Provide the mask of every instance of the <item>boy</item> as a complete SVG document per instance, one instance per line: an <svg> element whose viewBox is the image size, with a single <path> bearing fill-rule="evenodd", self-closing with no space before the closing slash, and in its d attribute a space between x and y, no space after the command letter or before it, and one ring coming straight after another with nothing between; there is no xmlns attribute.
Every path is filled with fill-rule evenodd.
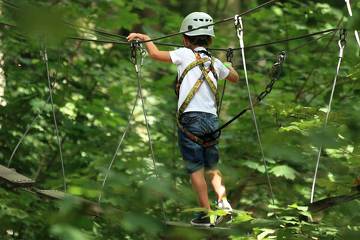
<svg viewBox="0 0 360 240"><path fill-rule="evenodd" d="M176 64L180 78L183 82L177 83L180 85L178 89L179 143L181 151L187 170L190 175L192 185L197 194L199 203L205 211L201 213L191 221L191 225L204 226L213 226L217 220L208 216L207 211L211 209L209 205L207 183L205 177L209 177L212 186L217 196L218 208L225 210L230 216L232 209L226 198L226 192L220 171L216 168L219 157L217 145L205 147L191 140L184 130L185 129L198 137L213 132L218 127L217 104L216 97L217 79L225 79L235 83L239 80L238 74L230 65L227 67L219 60L212 57L206 50L212 42L212 38L215 37L213 26L202 27L213 23L212 17L205 13L201 12L195 12L188 15L183 21L180 31L182 32L197 28L199 29L183 34L183 41L184 47L173 51L160 51L152 41L145 43L149 56L153 59L160 61ZM149 36L137 33L132 33L127 37L128 41L138 40L143 41L151 40ZM188 67L199 60L204 62L195 66Z"/></svg>

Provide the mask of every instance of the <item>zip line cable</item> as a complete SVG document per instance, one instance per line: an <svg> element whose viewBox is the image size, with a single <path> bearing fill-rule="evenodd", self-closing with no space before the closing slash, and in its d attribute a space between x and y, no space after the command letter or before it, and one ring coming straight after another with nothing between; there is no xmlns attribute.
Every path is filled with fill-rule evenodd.
<svg viewBox="0 0 360 240"><path fill-rule="evenodd" d="M93 39L77 37L67 37L66 39L72 40L85 41L98 43L105 44L111 44L126 45L130 45L130 43L128 42L117 41L107 40Z"/></svg>
<svg viewBox="0 0 360 240"><path fill-rule="evenodd" d="M340 30L337 28L332 28L334 29L329 29L316 32L299 36L296 36L291 38L283 39L271 42L252 45L247 46L246 45L245 50L253 49L277 44L286 43L292 41L304 39L319 35L325 35L329 33L334 32ZM130 45L130 43L126 41L108 40L98 39L94 39L79 37L78 37L69 36L65 38L71 40L86 41L93 42L103 44L111 44ZM180 47L178 48L184 47L183 45L170 43L157 43L159 42L155 43L160 46L176 47ZM228 48L208 48L208 50L213 51L221 51L226 52L230 49ZM7 23L5 23L1 22L0 24L11 27L15 27L17 26ZM242 49L239 48L230 48L234 51L238 51ZM314 39L315 42L318 39ZM303 44L306 45L307 43Z"/></svg>
<svg viewBox="0 0 360 240"><path fill-rule="evenodd" d="M294 37L275 41L271 42L253 45L245 46L245 50L247 50L267 46L284 43L292 41L304 39L319 35L324 35L318 38L314 39L313 40L315 41L324 37L328 34L340 30L337 28L333 28L335 29L329 29L304 35ZM119 41L97 40L78 37L68 37L68 39L74 40L87 41L91 41L101 43L106 43L121 44L125 45L131 43ZM159 42L155 43L160 46L176 47L180 48L185 46L179 44L165 43L157 43ZM228 48L208 48L208 50L213 51L221 51L226 52L230 49ZM242 49L239 48L230 48L234 51L238 51ZM312 39L309 43L305 43L304 45L308 44L312 41Z"/></svg>
<svg viewBox="0 0 360 240"><path fill-rule="evenodd" d="M332 28L334 29L329 29L316 32L304 35L297 36L290 38L288 38L271 42L258 44L254 45L245 46L245 50L246 50L263 47L266 46L278 44L285 43L292 41L299 40L312 37L318 35L322 35L322 34L326 35L326 34L339 30L336 28ZM156 42L156 44L160 46L179 47L184 47L183 45L168 43L162 43ZM215 51L222 51L227 52L229 48L208 48L208 50ZM235 51L241 50L240 48L230 48Z"/></svg>
<svg viewBox="0 0 360 240"><path fill-rule="evenodd" d="M149 40L145 41L140 41L140 43L144 43L154 41L152 42L157 41L163 39L172 37L180 35L198 30L202 28L206 28L212 26L223 23L228 22L233 20L233 16L225 19L214 22L210 24L206 25L196 28L190 29L186 31L179 32L163 36ZM269 1L259 5L256 7L248 10L238 15L240 16L240 17L251 14L264 7L266 7L275 3L275 2L282 1L280 0L271 0ZM117 37L124 38L124 36L107 32L100 30L94 30L99 33ZM5 0L0 0L3 2L15 8L19 8L17 6Z"/></svg>
<svg viewBox="0 0 360 240"><path fill-rule="evenodd" d="M175 33L166 35L161 37L156 38L145 41L139 41L142 43L150 42L152 41L153 42L167 38L168 38L180 35L198 30L202 28L206 28L212 26L222 23L228 22L233 20L234 18L235 17L230 17L228 18L214 22L211 24L210 24L195 28L185 31ZM256 11L264 7L266 7L273 4L278 1L282 1L280 0L271 0L254 8L248 10L238 15L240 17L251 14Z"/></svg>
<svg viewBox="0 0 360 240"><path fill-rule="evenodd" d="M14 9L18 9L20 8L16 5L6 0L1 0L1 2L3 2L5 6L10 7Z"/></svg>
<svg viewBox="0 0 360 240"><path fill-rule="evenodd" d="M104 37L112 38L112 40L122 39L126 39L126 36L122 36L122 35L110 32L102 29L96 28L91 28L83 26L80 26L76 24L65 21L61 21L66 25L67 25L73 29L83 31L88 33L97 34L101 36L106 36ZM17 10L21 9L20 8L20 7L16 5L5 0L0 0L1 1L7 6Z"/></svg>
<svg viewBox="0 0 360 240"><path fill-rule="evenodd" d="M330 96L327 110L324 124L323 128L324 130L327 128L329 116L331 111L332 105L333 100L337 82L338 77L340 73L340 69L343 59L344 55L344 51L346 44L346 32L347 31L343 30L340 33L340 40L338 41L339 51L338 63L337 65L335 77L333 83L331 94ZM317 177L320 160L323 148L322 144L318 149L317 159L314 174L311 191L310 202L311 203L313 203L314 199L316 181Z"/></svg>
<svg viewBox="0 0 360 240"><path fill-rule="evenodd" d="M70 26L75 29L81 30L82 29L83 31L92 32L98 34L102 36L106 36L106 37L115 39L115 40L120 38L121 39L126 40L127 38L128 37L124 36L118 34L103 30L104 29L92 28L86 27L77 25L69 22L64 21L65 24Z"/></svg>
<svg viewBox="0 0 360 240"><path fill-rule="evenodd" d="M338 30L331 33L331 37L325 46L321 49L319 57L318 58L317 57L318 61L322 60L330 45L333 41L334 40L336 35L340 29L339 29L344 19L344 16L342 16L342 17L338 22L336 27ZM309 79L311 79L315 72L318 66L314 65L308 75L303 82L303 83L300 88L300 90L296 95L296 99L298 99L301 95L308 83Z"/></svg>
<svg viewBox="0 0 360 240"><path fill-rule="evenodd" d="M291 52L296 52L309 45L314 42L316 42L322 39L332 35L332 34L336 34L336 33L339 29L334 30L336 31L332 31L324 34L316 38L314 38L306 42L305 43L293 48L288 48L290 49L286 52L293 53Z"/></svg>

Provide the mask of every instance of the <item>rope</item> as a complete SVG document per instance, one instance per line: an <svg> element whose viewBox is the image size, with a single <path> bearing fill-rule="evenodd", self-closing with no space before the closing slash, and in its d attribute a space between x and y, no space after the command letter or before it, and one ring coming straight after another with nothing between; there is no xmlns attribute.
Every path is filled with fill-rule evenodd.
<svg viewBox="0 0 360 240"><path fill-rule="evenodd" d="M22 143L25 138L28 134L31 129L40 116L42 114L37 114L33 119L29 125L27 127L25 131L22 135L20 139L16 145L14 149L8 162L7 167L10 168L12 161L18 149ZM48 103L50 99L50 95L47 100Z"/></svg>
<svg viewBox="0 0 360 240"><path fill-rule="evenodd" d="M339 56L335 77L333 83L332 89L328 105L328 107L327 111L323 128L325 129L327 128L329 116L331 111L332 103L336 86L338 76L339 76L340 69L342 62L344 54L344 51L346 43L346 34L345 30L342 30L340 34L340 40L338 41L339 51ZM318 169L320 161L321 154L322 152L323 146L321 145L318 150L318 152L315 170L312 184L311 195L310 203L313 203L314 199L316 181L317 177Z"/></svg>
<svg viewBox="0 0 360 240"><path fill-rule="evenodd" d="M256 115L252 99L249 81L248 77L246 61L244 43L244 29L242 19L240 16L235 16L235 23L237 35L238 36L242 59L245 78L251 110L254 124L256 130L258 142L260 149L262 158L264 165L267 181L268 185L271 195L272 203L275 204L273 190L268 171L267 163L265 159L264 152L263 148L260 134L257 122Z"/></svg>
<svg viewBox="0 0 360 240"><path fill-rule="evenodd" d="M172 37L195 31L200 29L231 21L233 20L233 16L225 19L214 22L213 23L189 30L170 34L160 37L145 41L140 42L143 43L154 41L157 41L163 39ZM264 7L271 5L280 0L271 0L269 1L259 5L256 7L248 10L238 15L240 17L251 14L255 12ZM115 37L119 37L125 39L125 37L120 35L101 30L97 29L92 29L90 30L100 34ZM9 3L9 2L5 0L0 0L9 6L10 6L14 8L18 8L15 4ZM81 27L85 30L87 28ZM77 26L73 24L72 24L70 25Z"/></svg>
<svg viewBox="0 0 360 240"><path fill-rule="evenodd" d="M263 43L253 45L245 46L245 50L253 49L277 44L286 43L292 41L304 39L319 35L325 34L325 35L313 40L315 40L315 41L322 38L323 37L332 32L335 32L339 30L338 28L334 28L332 29L328 29L308 34L293 37L274 41L273 42ZM242 49L240 48L208 48L208 50L213 51L219 51L228 52L229 49L232 49L234 51L238 51ZM162 43L156 42L156 44L160 46L177 47L179 48L184 47L183 45L170 43ZM308 44L312 41L308 41L310 42L305 44Z"/></svg>
<svg viewBox="0 0 360 240"><path fill-rule="evenodd" d="M133 117L135 108L137 106L140 93L139 88L130 114L128 118L128 122L124 132L123 133L120 139L115 152L111 160L108 168L101 186L100 193L98 200L99 205L101 203L101 199L103 194L103 190L104 188L109 175L115 160L119 152L126 135L129 130L131 125L131 121Z"/></svg>
<svg viewBox="0 0 360 240"><path fill-rule="evenodd" d="M350 0L345 0L345 1L347 8L349 16L352 17L353 15L351 5ZM360 48L360 39L358 31L359 30L355 30L354 32L355 38Z"/></svg>
<svg viewBox="0 0 360 240"><path fill-rule="evenodd" d="M355 37L357 42L360 48L360 39L359 34L357 30L355 30Z"/></svg>
<svg viewBox="0 0 360 240"><path fill-rule="evenodd" d="M163 39L180 35L198 30L202 28L206 28L212 26L222 23L232 21L233 19L233 17L229 17L229 18L224 19L213 23L189 30L176 33L170 34L160 37L140 42L142 43L158 41ZM240 17L251 14L264 7L271 5L280 0L271 0L254 8L248 10L238 15Z"/></svg>
<svg viewBox="0 0 360 240"><path fill-rule="evenodd" d="M292 41L309 38L314 36L321 35L320 37L313 39L308 42L293 49L288 50L291 52L296 51L304 47L314 41L318 41L324 37L328 36L328 34L336 32L340 29L335 28L333 29L329 29L316 32L304 35L279 40L271 42L258 44L254 45L245 46L245 50L253 49L277 44L286 43ZM125 41L112 40L108 39L94 39L79 37L73 37L71 36L66 38L69 40L86 41L98 43L103 44L113 44L126 45L130 45L130 43ZM218 51L227 52L231 49L234 51L238 51L242 49L238 48L233 48L229 48L208 48L209 51ZM156 44L160 46L175 47L179 48L184 47L183 45L171 43L164 43L156 42ZM7 23L0 22L1 25L7 26L15 28L18 26ZM360 44L360 39L358 35L359 41Z"/></svg>
<svg viewBox="0 0 360 240"><path fill-rule="evenodd" d="M77 25L66 21L61 21L65 24L76 30L78 30L89 33L94 33L99 35L114 39L118 39L118 38L126 40L126 36L122 36L122 35L110 32L102 29L96 28L91 28ZM1 0L5 5L5 6L18 10L20 10L20 7L15 4L11 3L10 2L5 0Z"/></svg>
<svg viewBox="0 0 360 240"><path fill-rule="evenodd" d="M145 51L137 40L134 44L134 41L131 46L132 52L131 50L131 55L132 61L134 65L136 73L139 95L141 102L143 112L146 128L148 140L154 171L154 173L157 179L160 180L160 176L157 169L155 156L154 152L152 139L151 135L149 122L147 116L144 97L143 95L141 82L142 76L142 68L145 54L147 53ZM162 198L161 200L161 204L163 219L166 223L167 217L165 211L164 202ZM140 61L139 61L137 52L140 51Z"/></svg>
<svg viewBox="0 0 360 240"><path fill-rule="evenodd" d="M4 6L10 7L14 9L19 9L19 7L14 4L10 2L5 0L0 0L6 5Z"/></svg>
<svg viewBox="0 0 360 240"><path fill-rule="evenodd" d="M52 112L55 130L56 134L57 142L59 148L59 152L60 156L61 164L63 178L63 182L64 192L68 191L67 190L66 182L65 171L63 156L59 131L56 117L54 104L53 97L53 92L52 85L50 77L48 60L47 49L45 45L43 47L43 60L45 64L49 91L50 97L49 95L52 108Z"/></svg>
<svg viewBox="0 0 360 240"><path fill-rule="evenodd" d="M296 52L301 49L305 47L314 42L316 42L324 38L332 35L333 34L337 34L335 33L339 30L337 29L336 31L325 33L325 34L318 37L310 40L305 43L293 48L291 48L287 51L291 53L293 52ZM319 48L315 48L316 51ZM330 43L332 41L331 39Z"/></svg>
<svg viewBox="0 0 360 240"><path fill-rule="evenodd" d="M321 49L320 54L319 58L318 56L318 61L322 60L329 47L331 43L334 39L336 35L336 34L339 30L339 28L343 21L344 17L344 15L338 22L336 27L337 31L332 32L331 37L325 46ZM317 66L313 66L313 67L309 73L309 74L305 80L304 80L302 85L300 88L300 89L296 95L296 99L298 99L301 95L307 85L308 81L311 79L317 68Z"/></svg>
<svg viewBox="0 0 360 240"><path fill-rule="evenodd" d="M94 33L111 38L118 39L118 38L126 40L127 39L126 36L123 36L115 33L109 32L105 30L96 28L90 28L82 26L77 25L69 22L64 21L65 24L70 26L76 30L80 30L86 32L90 32Z"/></svg>
<svg viewBox="0 0 360 240"><path fill-rule="evenodd" d="M224 82L221 95L219 103L218 111L218 115L220 115L222 107L223 99L224 97L227 84L227 82L225 79ZM226 54L227 62L230 62L233 66L233 58L234 54L233 53L233 49L231 48L229 48Z"/></svg>
<svg viewBox="0 0 360 240"><path fill-rule="evenodd" d="M72 40L86 41L98 43L107 44L111 44L126 45L130 45L130 43L128 42L119 41L107 40L103 40L93 39L77 37L67 37L67 39Z"/></svg>

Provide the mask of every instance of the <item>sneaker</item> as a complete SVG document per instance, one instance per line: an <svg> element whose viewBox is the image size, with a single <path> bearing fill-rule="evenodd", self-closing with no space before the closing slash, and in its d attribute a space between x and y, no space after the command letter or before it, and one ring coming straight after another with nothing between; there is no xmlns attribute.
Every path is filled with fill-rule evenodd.
<svg viewBox="0 0 360 240"><path fill-rule="evenodd" d="M218 216L216 220L216 225L221 224L228 223L232 222L232 214L233 210L230 204L227 200L228 199L224 198L222 200L217 203L217 208L220 210L224 210L226 214L222 216Z"/></svg>
<svg viewBox="0 0 360 240"><path fill-rule="evenodd" d="M232 213L233 211L233 210L230 204L227 200L228 199L224 198L218 202L217 205L218 209L224 210L228 213Z"/></svg>
<svg viewBox="0 0 360 240"><path fill-rule="evenodd" d="M190 221L192 222L190 222L192 226L205 227L211 227L215 226L216 221L216 217L214 216L209 216L205 213L199 213L195 218Z"/></svg>

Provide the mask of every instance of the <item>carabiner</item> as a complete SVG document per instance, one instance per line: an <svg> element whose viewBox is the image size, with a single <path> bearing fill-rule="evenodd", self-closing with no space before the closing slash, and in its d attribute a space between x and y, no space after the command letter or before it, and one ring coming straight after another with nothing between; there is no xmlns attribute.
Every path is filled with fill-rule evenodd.
<svg viewBox="0 0 360 240"><path fill-rule="evenodd" d="M237 35L240 41L240 46L243 50L244 48L244 31L242 19L239 15L235 15L235 25L237 33Z"/></svg>
<svg viewBox="0 0 360 240"><path fill-rule="evenodd" d="M226 53L226 57L227 61L228 62L232 63L233 62L232 59L233 61L234 52L233 48L228 48Z"/></svg>

